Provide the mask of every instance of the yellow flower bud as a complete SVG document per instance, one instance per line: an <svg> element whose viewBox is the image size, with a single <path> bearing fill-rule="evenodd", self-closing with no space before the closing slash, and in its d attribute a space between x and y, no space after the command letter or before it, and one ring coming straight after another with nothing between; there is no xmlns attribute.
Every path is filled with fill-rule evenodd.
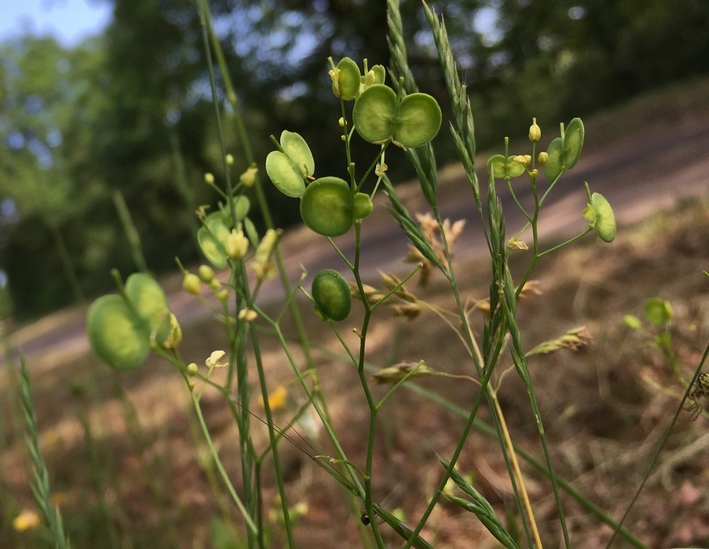
<svg viewBox="0 0 709 549"><path fill-rule="evenodd" d="M214 184L215 179L212 173L207 172L206 174L205 172L204 178L205 182L210 185Z"/></svg>
<svg viewBox="0 0 709 549"><path fill-rule="evenodd" d="M338 123L340 127L344 127L345 125L345 121L344 117L340 117L338 121Z"/></svg>
<svg viewBox="0 0 709 549"><path fill-rule="evenodd" d="M249 242L248 239L241 230L233 229L227 238L226 247L227 254L233 259L239 259L244 257L248 249Z"/></svg>
<svg viewBox="0 0 709 549"><path fill-rule="evenodd" d="M205 283L210 283L214 279L215 275L214 271L210 266L206 265L201 265L198 270L198 275L201 281Z"/></svg>
<svg viewBox="0 0 709 549"><path fill-rule="evenodd" d="M233 165L234 161L234 159L233 155L229 154L228 153L225 157L226 164L230 166Z"/></svg>
<svg viewBox="0 0 709 549"><path fill-rule="evenodd" d="M201 292L201 282L198 276L192 273L188 273L184 275L183 284L183 289L189 293L195 295L199 295Z"/></svg>
<svg viewBox="0 0 709 549"><path fill-rule="evenodd" d="M193 362L193 363L188 364L187 369L187 375L189 376L193 376L197 374L198 372L198 368L197 364Z"/></svg>
<svg viewBox="0 0 709 549"><path fill-rule="evenodd" d="M241 184L247 187L252 187L255 182L257 173L258 172L258 168L254 166L250 166L245 172L241 174L240 179Z"/></svg>
<svg viewBox="0 0 709 549"><path fill-rule="evenodd" d="M266 233L256 249L254 260L252 264L252 268L260 281L275 275L270 257L283 230L268 229Z"/></svg>
<svg viewBox="0 0 709 549"><path fill-rule="evenodd" d="M221 287L221 283L217 278L213 278L209 283L209 287L214 291L218 291Z"/></svg>
<svg viewBox="0 0 709 549"><path fill-rule="evenodd" d="M527 155L518 155L514 157L514 161L526 166L532 158Z"/></svg>
<svg viewBox="0 0 709 549"><path fill-rule="evenodd" d="M541 139L541 129L536 122L536 118L533 118L533 123L530 127L528 136L531 142L536 143Z"/></svg>
<svg viewBox="0 0 709 549"><path fill-rule="evenodd" d="M225 288L217 292L216 294L219 300L223 302L228 298L229 293L228 289Z"/></svg>
<svg viewBox="0 0 709 549"><path fill-rule="evenodd" d="M538 157L538 161L541 166L543 166L547 164L549 160L549 156L547 152L543 151L539 153Z"/></svg>
<svg viewBox="0 0 709 549"><path fill-rule="evenodd" d="M239 312L238 317L239 320L245 320L246 322L250 322L257 318L257 314L254 310L246 308L244 308Z"/></svg>

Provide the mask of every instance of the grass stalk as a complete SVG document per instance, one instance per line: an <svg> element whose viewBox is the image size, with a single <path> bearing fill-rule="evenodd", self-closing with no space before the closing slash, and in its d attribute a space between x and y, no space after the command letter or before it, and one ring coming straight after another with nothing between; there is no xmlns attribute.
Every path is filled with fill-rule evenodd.
<svg viewBox="0 0 709 549"><path fill-rule="evenodd" d="M29 372L24 355L20 355L20 376L21 400L25 424L27 430L26 441L33 464L34 479L30 484L36 501L42 512L50 534L53 549L66 549L70 547L70 543L64 531L62 516L58 507L52 504L49 474L42 451L39 435L39 430L35 410L31 396L31 388Z"/></svg>

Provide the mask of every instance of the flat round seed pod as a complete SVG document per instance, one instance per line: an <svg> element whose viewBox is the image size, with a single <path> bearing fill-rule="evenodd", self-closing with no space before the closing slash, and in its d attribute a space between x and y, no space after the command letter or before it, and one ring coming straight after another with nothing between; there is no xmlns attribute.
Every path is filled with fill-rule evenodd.
<svg viewBox="0 0 709 549"><path fill-rule="evenodd" d="M303 221L315 232L322 235L332 237L346 233L352 225L353 219L353 197L349 185L342 179L335 177L325 177L316 180L309 184L301 200L300 210Z"/></svg>
<svg viewBox="0 0 709 549"><path fill-rule="evenodd" d="M394 135L397 112L397 97L395 92L387 86L382 84L373 84L365 89L358 97L353 110L353 120L357 132L365 141L375 144L384 143Z"/></svg>
<svg viewBox="0 0 709 549"><path fill-rule="evenodd" d="M198 240L201 250L208 261L216 268L221 269L225 267L227 263L227 257L225 247L205 228L203 227L198 230Z"/></svg>
<svg viewBox="0 0 709 549"><path fill-rule="evenodd" d="M398 109L393 136L396 141L406 147L414 148L422 146L431 141L437 134L440 128L442 120L442 115L440 107L437 102L432 96L422 93L414 93L404 97Z"/></svg>
<svg viewBox="0 0 709 549"><path fill-rule="evenodd" d="M352 299L349 285L345 279L336 270L330 269L325 269L317 274L314 278L311 289L313 298L319 310L327 317L333 320L338 321L344 320L348 315L351 309Z"/></svg>
<svg viewBox="0 0 709 549"><path fill-rule="evenodd" d="M128 277L125 287L125 294L138 315L145 324L150 334L158 343L162 343L169 333L170 326L169 317L169 306L164 292L158 283L149 275L142 273L134 273Z"/></svg>
<svg viewBox="0 0 709 549"><path fill-rule="evenodd" d="M97 299L90 307L87 316L87 331L90 343L95 353L111 367L121 370L131 370L137 368L145 362L149 352L149 336L142 321L133 311L124 299L117 295L106 295Z"/></svg>

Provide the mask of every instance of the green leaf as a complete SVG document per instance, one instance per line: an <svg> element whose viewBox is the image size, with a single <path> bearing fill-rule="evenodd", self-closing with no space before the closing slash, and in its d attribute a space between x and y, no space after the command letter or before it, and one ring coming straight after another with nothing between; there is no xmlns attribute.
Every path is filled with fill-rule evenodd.
<svg viewBox="0 0 709 549"><path fill-rule="evenodd" d="M567 170L573 168L577 162L580 156L584 141L584 126L581 118L573 118L565 129L563 141L563 164Z"/></svg>
<svg viewBox="0 0 709 549"><path fill-rule="evenodd" d="M144 324L122 297L117 295L106 295L97 299L90 307L87 316L87 331L90 343L95 353L111 367L121 370L132 370L143 364L149 354L149 335L146 331Z"/></svg>
<svg viewBox="0 0 709 549"><path fill-rule="evenodd" d="M353 197L349 185L342 179L335 177L325 177L313 181L306 189L301 201L300 210L302 218L306 225L316 233L326 236L336 236L346 233L352 225L353 219Z"/></svg>
<svg viewBox="0 0 709 549"><path fill-rule="evenodd" d="M212 234L208 229L203 227L198 230L198 240L201 250L208 261L215 267L221 269L225 267L227 263L227 257L225 248Z"/></svg>
<svg viewBox="0 0 709 549"><path fill-rule="evenodd" d="M550 144L547 150L549 157L547 164L544 167L545 178L551 183L555 181L563 171L562 146L562 139L557 137Z"/></svg>
<svg viewBox="0 0 709 549"><path fill-rule="evenodd" d="M397 112L397 98L395 92L387 86L382 84L375 84L368 87L361 93L356 102L353 111L353 119L357 132L365 141L375 144L381 144L392 138L395 128Z"/></svg>
<svg viewBox="0 0 709 549"><path fill-rule="evenodd" d="M313 298L319 310L327 317L333 320L338 321L344 320L348 316L351 309L352 299L350 288L346 280L336 271L332 269L325 269L317 274L314 278L311 289Z"/></svg>
<svg viewBox="0 0 709 549"><path fill-rule="evenodd" d="M284 194L289 197L298 198L302 196L305 190L305 184L302 172L290 158L285 154L279 151L272 151L267 156L265 164L267 174L276 187Z"/></svg>
<svg viewBox="0 0 709 549"><path fill-rule="evenodd" d="M424 145L432 140L437 134L440 129L442 118L441 108L432 96L422 93L413 93L403 98L398 110L393 136L396 141L406 147L415 148Z"/></svg>

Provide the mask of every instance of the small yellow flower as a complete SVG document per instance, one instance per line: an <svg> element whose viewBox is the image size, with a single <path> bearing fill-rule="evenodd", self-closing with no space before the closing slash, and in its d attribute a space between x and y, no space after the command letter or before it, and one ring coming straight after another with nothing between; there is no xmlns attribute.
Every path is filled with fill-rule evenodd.
<svg viewBox="0 0 709 549"><path fill-rule="evenodd" d="M226 160L227 165L231 166L234 162L234 158L233 155L229 154L228 153L225 157L225 162Z"/></svg>
<svg viewBox="0 0 709 549"><path fill-rule="evenodd" d="M23 532L33 530L38 528L41 524L41 520L38 514L33 511L25 509L13 520L13 527L16 532Z"/></svg>
<svg viewBox="0 0 709 549"><path fill-rule="evenodd" d="M280 385L273 391L268 395L268 400L269 406L271 410L276 410L285 407L287 400L288 395L287 390L284 386ZM259 400L262 409L264 406L264 402L262 396Z"/></svg>
<svg viewBox="0 0 709 549"><path fill-rule="evenodd" d="M187 375L189 376L193 376L197 374L198 372L198 368L197 364L193 362L187 365Z"/></svg>
<svg viewBox="0 0 709 549"><path fill-rule="evenodd" d="M215 179L212 173L207 172L206 174L205 172L204 178L205 182L210 185L214 184Z"/></svg>
<svg viewBox="0 0 709 549"><path fill-rule="evenodd" d="M256 166L250 166L245 172L241 174L240 179L241 184L247 187L252 187L255 182L258 169Z"/></svg>
<svg viewBox="0 0 709 549"><path fill-rule="evenodd" d="M541 151L538 156L538 161L541 166L543 166L547 164L549 160L549 156L547 152Z"/></svg>
<svg viewBox="0 0 709 549"><path fill-rule="evenodd" d="M266 233L256 249L252 268L258 279L261 280L275 276L273 264L270 260L270 257L282 232L281 230L268 229Z"/></svg>
<svg viewBox="0 0 709 549"><path fill-rule="evenodd" d="M251 309L245 308L241 309L238 315L239 320L244 320L248 322L250 322L257 318L258 314L257 316L257 312Z"/></svg>
<svg viewBox="0 0 709 549"><path fill-rule="evenodd" d="M225 355L225 351L221 350L216 350L211 353L210 357L205 360L205 364L210 370L214 368L221 368L227 366L229 362L219 362Z"/></svg>
<svg viewBox="0 0 709 549"><path fill-rule="evenodd" d="M166 349L175 349L181 343L182 339L182 331L177 319L173 313L170 313L169 317L170 323L170 330L168 335L162 345Z"/></svg>
<svg viewBox="0 0 709 549"><path fill-rule="evenodd" d="M239 259L244 257L248 249L249 242L248 239L241 230L232 229L226 241L226 251L230 258L235 259Z"/></svg>

